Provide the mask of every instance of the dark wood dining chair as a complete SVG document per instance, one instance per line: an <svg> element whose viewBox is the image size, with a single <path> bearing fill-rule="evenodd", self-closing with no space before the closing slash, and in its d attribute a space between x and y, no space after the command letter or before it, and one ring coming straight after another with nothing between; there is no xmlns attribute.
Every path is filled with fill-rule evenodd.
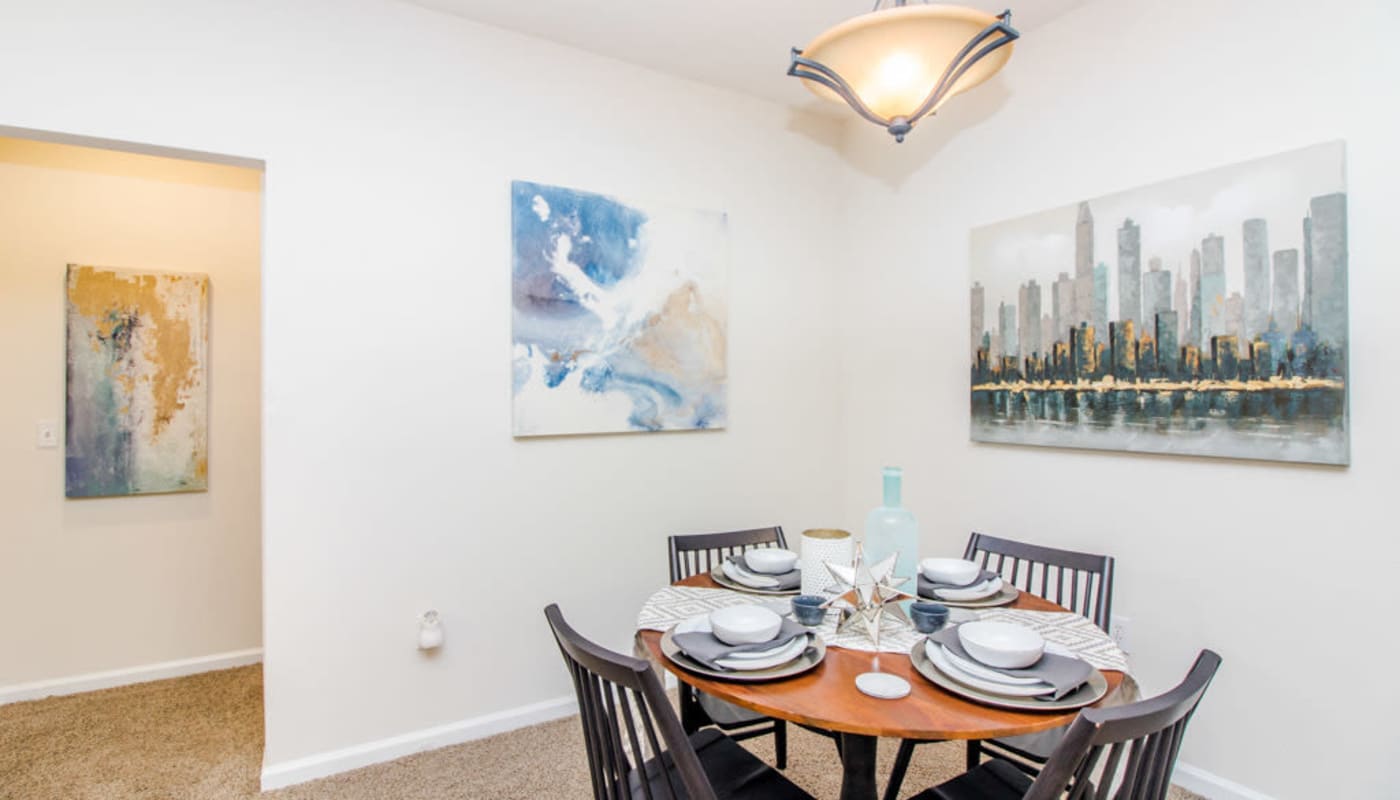
<svg viewBox="0 0 1400 800"><path fill-rule="evenodd" d="M915 795L911 800L1134 800L1163 800L1168 793L1170 779L1188 723L1221 663L1221 657L1211 650L1202 650L1182 684L1159 696L1119 707L1083 710L1069 727L1047 763L1034 778L1004 759L993 759L949 781ZM1094 785L1095 771L1102 760L1103 769Z"/></svg>
<svg viewBox="0 0 1400 800"><path fill-rule="evenodd" d="M1002 576L1003 580L1021 590L1044 598L1085 617L1108 633L1110 623L1115 560L1110 556L1085 553L985 535L973 531L965 549L964 558ZM1032 775L1056 748L1067 728L1058 728L1040 733L987 741L971 740L967 742L966 768L971 770L979 764L984 753L1010 760ZM901 740L884 800L894 800L919 740Z"/></svg>
<svg viewBox="0 0 1400 800"><path fill-rule="evenodd" d="M810 796L715 727L686 735L650 662L612 652L584 638L566 623L557 605L551 604L544 613L558 644L576 690L595 800L813 800Z"/></svg>
<svg viewBox="0 0 1400 800"><path fill-rule="evenodd" d="M678 535L670 536L668 542L670 577L673 583L696 574L707 573L719 567L727 558L755 548L786 548L785 537L780 526L739 531ZM787 726L785 721L771 718L709 696L685 684L681 684L679 691L682 726L689 733L709 725L714 725L739 740L772 734L774 738L775 764L780 769L785 769L787 762Z"/></svg>

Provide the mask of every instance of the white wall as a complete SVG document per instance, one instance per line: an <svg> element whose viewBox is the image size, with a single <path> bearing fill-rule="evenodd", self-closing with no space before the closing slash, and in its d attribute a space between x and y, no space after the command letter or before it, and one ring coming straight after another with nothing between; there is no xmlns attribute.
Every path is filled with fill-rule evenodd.
<svg viewBox="0 0 1400 800"><path fill-rule="evenodd" d="M840 172L832 131L777 107L404 5L370 0L343 2L132 2L112 6L72 1L3 4L0 15L0 95L0 123L260 158L267 162L264 269L264 575L267 766L571 693L540 608L557 600L581 629L616 647L628 646L635 610L665 578L664 537L669 532L780 523L793 531L829 522L839 505L833 461L837 423L832 231ZM724 432L514 441L510 436L508 188L511 178L531 179L730 213L730 429ZM416 615L432 605L444 612L448 643L438 657L426 659L414 649Z"/></svg>
<svg viewBox="0 0 1400 800"><path fill-rule="evenodd" d="M259 404L259 281L261 200L257 172L0 138L0 338L7 343L0 401L0 668L0 702L94 686L88 674L122 670L126 680L154 677L142 670L151 665L256 649L261 642ZM208 274L211 281L210 488L199 493L71 500L64 499L65 269L68 263ZM57 424L59 448L36 447L36 423L41 419Z"/></svg>
<svg viewBox="0 0 1400 800"><path fill-rule="evenodd" d="M1400 790L1393 764L1400 699L1389 666L1398 652L1386 609L1395 608L1392 576L1400 555L1387 498L1400 471L1400 443L1393 404L1400 391L1393 352L1400 281L1393 255L1400 247L1393 211L1400 202L1400 123L1393 101L1400 62L1388 34L1400 20L1396 4L1377 0L1339 7L1316 2L1099 0L1025 37L1002 79L954 102L897 148L873 125L855 129L850 141L853 240L844 284L845 522L853 525L878 498L877 468L887 462L906 466L908 503L921 520L926 550L959 552L971 529L1117 555L1116 612L1134 619L1135 661L1145 690L1156 692L1180 679L1199 647L1217 648L1225 662L1184 743L1183 762L1279 798L1391 798ZM1347 140L1350 204L1353 464L1348 469L971 444L967 438L968 229L1015 216L1336 138Z"/></svg>

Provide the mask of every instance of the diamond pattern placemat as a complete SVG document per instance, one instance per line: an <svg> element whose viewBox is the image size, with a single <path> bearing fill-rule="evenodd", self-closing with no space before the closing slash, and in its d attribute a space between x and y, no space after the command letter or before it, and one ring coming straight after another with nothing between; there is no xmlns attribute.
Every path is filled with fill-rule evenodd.
<svg viewBox="0 0 1400 800"><path fill-rule="evenodd" d="M1006 609L989 609L978 614L980 620L1009 622L1023 625L1037 631L1046 641L1055 643L1067 648L1095 668L1128 672L1129 667L1125 654L1105 632L1085 617L1071 612L1048 612Z"/></svg>
<svg viewBox="0 0 1400 800"><path fill-rule="evenodd" d="M990 609L974 612L954 608L954 621L959 617L1012 622L1033 628L1047 640L1068 648L1096 668L1129 672L1129 664L1123 652L1107 634L1083 616L1070 612L1048 612L1002 609ZM785 615L790 607L790 598L766 598L729 590L680 586L667 586L654 593L645 603L637 618L637 628L663 631L686 619L729 606L755 604L765 606ZM875 644L862 632L854 630L838 635L836 631L837 614L829 612L822 625L813 629L828 646L871 652L876 652ZM881 631L880 652L907 653L924 636L893 619L887 618Z"/></svg>

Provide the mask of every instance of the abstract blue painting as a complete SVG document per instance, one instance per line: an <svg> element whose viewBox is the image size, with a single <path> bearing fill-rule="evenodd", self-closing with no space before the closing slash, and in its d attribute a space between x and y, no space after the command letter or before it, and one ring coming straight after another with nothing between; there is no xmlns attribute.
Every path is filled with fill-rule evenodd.
<svg viewBox="0 0 1400 800"><path fill-rule="evenodd" d="M512 183L514 436L522 436L724 428L726 422L726 341L727 217L721 213L671 209L568 188L518 181Z"/></svg>

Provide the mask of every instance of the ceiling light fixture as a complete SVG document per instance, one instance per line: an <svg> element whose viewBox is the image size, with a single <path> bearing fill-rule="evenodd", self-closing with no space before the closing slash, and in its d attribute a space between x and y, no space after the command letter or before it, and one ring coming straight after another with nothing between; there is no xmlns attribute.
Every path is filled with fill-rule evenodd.
<svg viewBox="0 0 1400 800"><path fill-rule="evenodd" d="M962 7L929 3L907 4L907 0L878 0L871 12L849 19L823 32L805 49L793 48L788 74L802 79L811 92L824 99L845 103L864 118L886 128L899 143L920 119L937 111L946 100L984 82L1004 66L1020 33L1010 26L1010 10L998 15Z"/></svg>

